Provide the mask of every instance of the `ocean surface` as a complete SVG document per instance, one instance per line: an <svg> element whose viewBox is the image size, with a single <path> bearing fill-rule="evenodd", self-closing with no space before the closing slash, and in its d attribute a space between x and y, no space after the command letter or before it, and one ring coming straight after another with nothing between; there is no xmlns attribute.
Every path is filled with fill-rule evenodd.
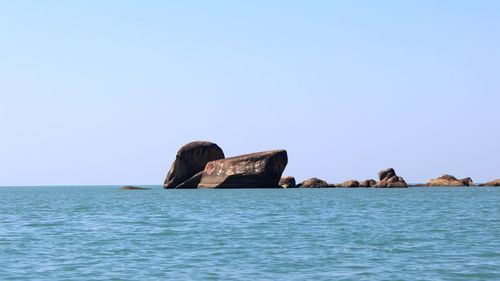
<svg viewBox="0 0 500 281"><path fill-rule="evenodd" d="M0 280L254 280L500 280L500 188L420 188L398 189L306 189L164 190L157 186L150 191L120 191L117 186L67 187L0 187Z"/></svg>

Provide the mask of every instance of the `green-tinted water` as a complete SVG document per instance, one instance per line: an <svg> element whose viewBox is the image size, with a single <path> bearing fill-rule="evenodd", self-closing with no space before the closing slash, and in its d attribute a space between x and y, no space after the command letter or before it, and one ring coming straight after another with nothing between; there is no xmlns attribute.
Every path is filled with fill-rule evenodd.
<svg viewBox="0 0 500 281"><path fill-rule="evenodd" d="M430 188L384 189L194 190L162 190L159 186L150 191L118 191L116 187L42 187L0 188L0 280L235 280L500 280L500 188Z"/></svg>

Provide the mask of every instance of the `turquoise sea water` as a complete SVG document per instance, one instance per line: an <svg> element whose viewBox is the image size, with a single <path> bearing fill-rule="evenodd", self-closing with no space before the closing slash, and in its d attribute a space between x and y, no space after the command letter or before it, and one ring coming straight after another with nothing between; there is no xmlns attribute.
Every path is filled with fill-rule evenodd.
<svg viewBox="0 0 500 281"><path fill-rule="evenodd" d="M440 188L372 189L167 190L156 187L150 191L118 191L117 187L94 186L90 187L0 187L0 280L303 280L500 280L500 188Z"/></svg>

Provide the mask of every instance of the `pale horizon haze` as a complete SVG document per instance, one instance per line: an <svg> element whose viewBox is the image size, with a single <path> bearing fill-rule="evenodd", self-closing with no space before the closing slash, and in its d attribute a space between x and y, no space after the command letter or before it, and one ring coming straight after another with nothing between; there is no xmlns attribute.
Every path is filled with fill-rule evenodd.
<svg viewBox="0 0 500 281"><path fill-rule="evenodd" d="M287 149L289 161L284 174L295 176L298 182L314 176L335 183L351 179L377 178L378 171L392 166L409 183L423 182L446 173L462 178L471 176L476 183L500 178L500 16L500 1L442 1L0 1L0 186L57 185L161 185L179 147L191 141L204 140L215 142L230 156L272 149Z"/></svg>

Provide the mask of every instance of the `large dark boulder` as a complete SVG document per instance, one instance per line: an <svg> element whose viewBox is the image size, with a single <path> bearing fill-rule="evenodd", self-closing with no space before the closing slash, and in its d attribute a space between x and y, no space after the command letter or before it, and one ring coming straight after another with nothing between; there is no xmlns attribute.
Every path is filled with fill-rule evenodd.
<svg viewBox="0 0 500 281"><path fill-rule="evenodd" d="M432 179L428 180L427 185L432 187L443 186L454 186L458 187L463 186L473 186L474 184L471 178L458 179L454 176L445 174L435 179Z"/></svg>
<svg viewBox="0 0 500 281"><path fill-rule="evenodd" d="M330 184L329 185L326 181L316 178L310 178L297 185L297 187L304 188L319 188L334 187L334 185Z"/></svg>
<svg viewBox="0 0 500 281"><path fill-rule="evenodd" d="M497 180L493 180L489 182L479 185L481 186L500 186L500 179L495 179Z"/></svg>
<svg viewBox="0 0 500 281"><path fill-rule="evenodd" d="M201 188L279 188L279 181L288 161L287 152L284 150L275 150L250 154L213 161L209 162L205 168L198 187Z"/></svg>
<svg viewBox="0 0 500 281"><path fill-rule="evenodd" d="M279 185L284 188L292 188L296 187L296 181L294 177L290 176L285 176L287 177L282 177L279 182Z"/></svg>
<svg viewBox="0 0 500 281"><path fill-rule="evenodd" d="M407 183L405 181L402 177L397 176L395 170L391 168L387 169L386 169L379 172L379 181L375 186L375 187L382 188L404 188L408 187Z"/></svg>
<svg viewBox="0 0 500 281"><path fill-rule="evenodd" d="M177 152L176 158L169 171L164 183L164 188L197 188L198 184L201 179L201 174L197 175L203 171L207 163L214 160L224 159L224 154L221 148L217 144L205 141L195 141L197 142L192 142L185 145Z"/></svg>

